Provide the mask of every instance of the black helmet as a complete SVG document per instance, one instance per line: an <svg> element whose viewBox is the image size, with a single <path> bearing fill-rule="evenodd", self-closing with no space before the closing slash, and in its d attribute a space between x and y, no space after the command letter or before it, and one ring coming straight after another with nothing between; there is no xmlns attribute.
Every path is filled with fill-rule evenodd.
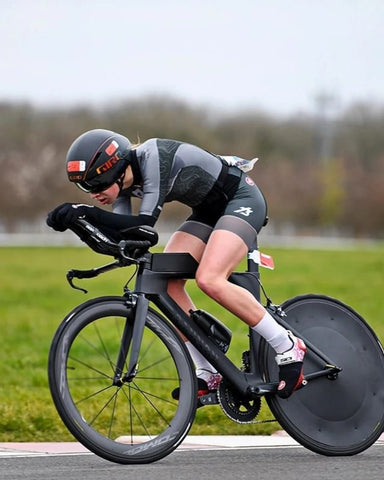
<svg viewBox="0 0 384 480"><path fill-rule="evenodd" d="M100 192L108 188L120 179L129 163L130 141L125 137L112 131L101 129L95 129L84 133L75 140L68 151L66 159L66 167L69 180L75 183L78 187L84 191L93 193Z"/></svg>

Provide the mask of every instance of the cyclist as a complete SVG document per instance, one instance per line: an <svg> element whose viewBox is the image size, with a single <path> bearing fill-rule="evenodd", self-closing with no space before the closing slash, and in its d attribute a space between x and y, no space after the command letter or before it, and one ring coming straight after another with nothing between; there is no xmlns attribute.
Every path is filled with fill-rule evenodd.
<svg viewBox="0 0 384 480"><path fill-rule="evenodd" d="M96 129L84 133L75 140L67 152L66 165L68 179L102 205L112 205L113 212L86 204L63 203L48 214L47 224L59 232L71 227L78 218L85 218L106 233L123 238L125 229L138 225L155 225L165 202L176 201L191 207L192 213L171 237L165 248L165 252L189 252L199 264L196 274L196 282L200 289L225 308L241 319L265 339L276 352L276 360L279 367L279 379L278 396L288 398L300 384L303 377L303 360L306 349L304 342L282 327L247 290L228 281L230 275L256 242L257 235L266 222L267 207L263 194L250 177L235 165L229 165L225 157L220 157L193 145L174 140L153 138L134 146L125 136L108 130ZM184 339L196 367L199 395L216 389L221 378L215 369L197 350L191 343ZM171 297L187 312L195 308L185 289L185 281L174 280L169 282L168 291ZM141 198L139 213L133 216L130 203L133 196Z"/></svg>

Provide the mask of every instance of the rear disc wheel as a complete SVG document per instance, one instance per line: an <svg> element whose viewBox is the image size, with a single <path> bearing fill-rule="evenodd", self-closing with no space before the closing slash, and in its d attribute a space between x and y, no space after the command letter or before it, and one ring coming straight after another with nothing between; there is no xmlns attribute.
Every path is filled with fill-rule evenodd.
<svg viewBox="0 0 384 480"><path fill-rule="evenodd" d="M368 448L379 438L384 428L384 357L382 347L376 335L363 318L348 306L335 299L319 295L304 295L286 301L282 306L287 316L283 318L297 334L325 353L342 371L335 376L323 377L309 381L307 386L295 392L287 399L282 399L275 395L266 397L271 410L284 429L301 444L312 451L325 455L354 455ZM267 382L276 382L278 377L278 368L274 358L276 353L263 341L264 346L261 350L264 373ZM309 347L304 362L304 376L326 367Z"/></svg>

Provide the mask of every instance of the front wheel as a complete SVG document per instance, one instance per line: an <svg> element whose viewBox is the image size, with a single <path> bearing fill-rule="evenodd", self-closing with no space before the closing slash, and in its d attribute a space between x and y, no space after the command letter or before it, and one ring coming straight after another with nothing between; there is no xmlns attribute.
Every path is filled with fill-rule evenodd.
<svg viewBox="0 0 384 480"><path fill-rule="evenodd" d="M192 424L196 409L197 389L193 364L183 342L173 327L156 312L150 309L147 315L139 356L137 371L134 377L120 384L113 381L122 338L130 338L134 322L134 313L123 297L102 297L88 302L76 309L65 318L54 337L49 354L49 383L54 403L63 421L74 437L90 450L105 459L122 464L148 463L158 460L172 452L186 436ZM180 389L179 401L172 400L171 391L176 388Z"/></svg>
<svg viewBox="0 0 384 480"><path fill-rule="evenodd" d="M304 295L287 300L282 307L287 316L283 318L299 336L319 349L336 365L343 370L336 375L320 377L312 380L303 388L297 391L288 399L282 399L277 396L267 397L269 407L281 425L294 439L307 448L317 453L330 456L341 455L354 455L368 448L379 438L384 428L384 358L383 349L376 335L360 315L338 300L320 295ZM266 381L277 381L278 371L273 350L263 341L262 360ZM304 362L304 376L319 371L327 367L309 347Z"/></svg>

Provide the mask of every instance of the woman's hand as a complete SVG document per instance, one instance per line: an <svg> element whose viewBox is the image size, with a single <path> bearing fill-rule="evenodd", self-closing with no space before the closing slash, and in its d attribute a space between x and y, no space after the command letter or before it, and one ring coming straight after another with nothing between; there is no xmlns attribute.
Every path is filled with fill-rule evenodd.
<svg viewBox="0 0 384 480"><path fill-rule="evenodd" d="M75 203L67 203L67 202L58 206L50 212L48 214L46 222L48 226L52 228L57 231L64 231L69 228L80 218L84 218L91 212L94 207L90 205Z"/></svg>

